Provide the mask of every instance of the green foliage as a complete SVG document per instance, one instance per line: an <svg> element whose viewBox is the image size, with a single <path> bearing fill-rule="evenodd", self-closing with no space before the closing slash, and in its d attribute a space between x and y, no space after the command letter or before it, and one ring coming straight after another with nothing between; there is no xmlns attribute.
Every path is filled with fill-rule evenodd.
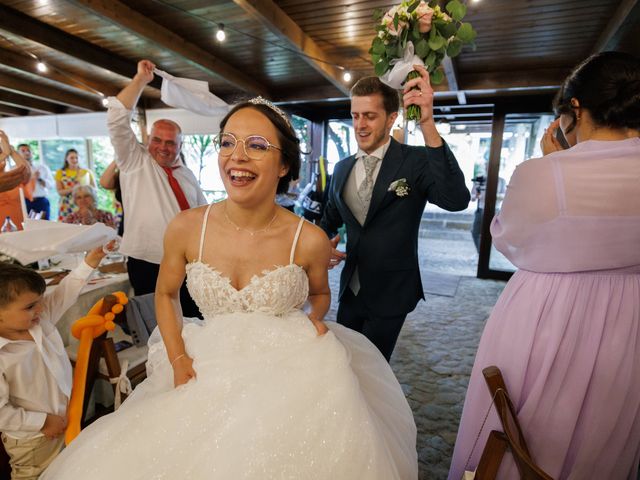
<svg viewBox="0 0 640 480"><path fill-rule="evenodd" d="M440 84L444 80L444 76L443 71L439 69L434 71L430 74L430 82L433 84Z"/></svg>
<svg viewBox="0 0 640 480"><path fill-rule="evenodd" d="M451 58L455 57L459 54L461 50L463 45L462 41L456 38L449 43L446 54Z"/></svg>
<svg viewBox="0 0 640 480"><path fill-rule="evenodd" d="M456 35L458 39L464 43L470 43L474 41L477 35L477 33L473 28L470 23L462 23Z"/></svg>
<svg viewBox="0 0 640 480"><path fill-rule="evenodd" d="M452 0L447 3L445 9L448 14L442 11L436 0L427 3L432 10L431 29L425 33L420 32L419 12L424 15L425 4L420 0L403 0L400 4L388 12L377 10L374 14L376 35L373 39L369 51L376 75L381 76L389 71L392 61L403 57L407 44L412 43L416 55L423 60L431 76L431 82L435 84L442 82L444 76L438 68L445 56L453 57L458 56L465 44L472 44L477 34L470 24L461 22L467 12L466 6L459 0ZM391 23L393 27L386 24Z"/></svg>
<svg viewBox="0 0 640 480"><path fill-rule="evenodd" d="M446 4L446 9L454 20L461 21L466 14L466 6L462 4L459 0L453 0Z"/></svg>

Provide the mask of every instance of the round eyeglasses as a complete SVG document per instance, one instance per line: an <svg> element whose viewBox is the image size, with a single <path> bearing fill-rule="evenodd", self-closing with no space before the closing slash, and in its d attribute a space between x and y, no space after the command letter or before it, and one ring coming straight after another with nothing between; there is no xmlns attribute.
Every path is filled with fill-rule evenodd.
<svg viewBox="0 0 640 480"><path fill-rule="evenodd" d="M236 138L232 133L222 133L215 137L214 145L217 152L221 155L225 157L232 155L236 148L239 141L243 143L244 152L249 159L256 160L262 159L270 148L274 148L281 151L281 148L272 144L264 137L257 135L248 136L244 140Z"/></svg>

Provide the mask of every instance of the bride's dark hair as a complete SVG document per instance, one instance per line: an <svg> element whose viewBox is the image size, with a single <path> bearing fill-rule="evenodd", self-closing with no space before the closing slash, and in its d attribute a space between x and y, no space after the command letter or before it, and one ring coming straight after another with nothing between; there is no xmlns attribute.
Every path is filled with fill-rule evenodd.
<svg viewBox="0 0 640 480"><path fill-rule="evenodd" d="M288 190L290 181L298 179L300 168L300 158L301 154L300 145L300 141L291 125L290 120L285 116L266 104L256 103L245 101L234 106L220 122L220 132L223 131L229 119L233 114L242 109L249 108L256 110L265 115L274 126L275 126L281 146L281 153L282 163L288 168L288 172L279 180L276 192L277 194L286 193Z"/></svg>

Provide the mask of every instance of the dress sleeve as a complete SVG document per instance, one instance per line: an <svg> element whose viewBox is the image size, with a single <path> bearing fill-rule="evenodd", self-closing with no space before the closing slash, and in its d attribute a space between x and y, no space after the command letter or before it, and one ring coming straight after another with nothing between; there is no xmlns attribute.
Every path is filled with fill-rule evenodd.
<svg viewBox="0 0 640 480"><path fill-rule="evenodd" d="M539 240L540 227L555 219L559 214L556 185L551 162L546 158L539 158L526 161L518 166L514 172L507 187L501 210L494 218L491 225L492 244L513 263L520 268L530 268L534 257L545 247Z"/></svg>

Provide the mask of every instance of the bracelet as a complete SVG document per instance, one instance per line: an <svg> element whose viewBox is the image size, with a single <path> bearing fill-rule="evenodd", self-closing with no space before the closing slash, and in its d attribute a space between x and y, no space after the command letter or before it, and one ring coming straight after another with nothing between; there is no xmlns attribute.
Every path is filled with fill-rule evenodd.
<svg viewBox="0 0 640 480"><path fill-rule="evenodd" d="M185 355L184 353L182 354L181 354L174 358L174 359L171 363L171 367L173 368L175 362L179 359L186 356Z"/></svg>

